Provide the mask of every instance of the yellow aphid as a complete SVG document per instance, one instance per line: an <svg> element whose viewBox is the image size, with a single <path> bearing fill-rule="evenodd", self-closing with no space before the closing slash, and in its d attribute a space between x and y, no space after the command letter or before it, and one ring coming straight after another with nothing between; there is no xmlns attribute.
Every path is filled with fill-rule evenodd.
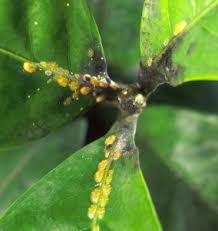
<svg viewBox="0 0 218 231"><path fill-rule="evenodd" d="M69 79L65 78L67 77L59 76L55 76L55 78L54 78L59 85L63 87L67 87L69 83Z"/></svg>
<svg viewBox="0 0 218 231"><path fill-rule="evenodd" d="M93 58L94 56L94 50L93 49L89 49L87 53L87 54L89 58Z"/></svg>
<svg viewBox="0 0 218 231"><path fill-rule="evenodd" d="M57 71L60 73L62 73L62 75L69 75L70 72L67 70L63 68L59 67L55 68L56 70ZM52 71L52 63L51 64L50 62L49 67Z"/></svg>
<svg viewBox="0 0 218 231"><path fill-rule="evenodd" d="M97 87L99 85L99 81L96 76L92 76L90 80L90 83L95 87Z"/></svg>
<svg viewBox="0 0 218 231"><path fill-rule="evenodd" d="M122 94L125 95L129 94L128 93L128 88L126 88L122 90Z"/></svg>
<svg viewBox="0 0 218 231"><path fill-rule="evenodd" d="M111 191L111 186L110 185L107 185L103 186L103 191L105 195L109 195Z"/></svg>
<svg viewBox="0 0 218 231"><path fill-rule="evenodd" d="M48 67L48 63L44 61L41 61L40 64L43 68L47 68Z"/></svg>
<svg viewBox="0 0 218 231"><path fill-rule="evenodd" d="M96 172L95 175L95 180L98 184L99 183L102 181L104 174L104 170L100 170Z"/></svg>
<svg viewBox="0 0 218 231"><path fill-rule="evenodd" d="M116 136L114 135L110 135L110 136L106 138L105 143L105 145L111 145L115 142L116 138Z"/></svg>
<svg viewBox="0 0 218 231"><path fill-rule="evenodd" d="M95 188L93 192L92 190L91 197L91 201L96 204L97 203L101 192L99 188L96 188L96 190Z"/></svg>
<svg viewBox="0 0 218 231"><path fill-rule="evenodd" d="M121 155L121 152L119 151L115 151L113 154L113 160L117 160L120 159Z"/></svg>
<svg viewBox="0 0 218 231"><path fill-rule="evenodd" d="M109 170L108 176L112 177L113 173L113 170Z"/></svg>
<svg viewBox="0 0 218 231"><path fill-rule="evenodd" d="M99 87L103 88L107 88L108 87L108 83L106 79L101 79L98 84L99 84Z"/></svg>
<svg viewBox="0 0 218 231"><path fill-rule="evenodd" d="M93 219L95 215L97 207L96 205L92 204L88 209L88 217L91 219Z"/></svg>
<svg viewBox="0 0 218 231"><path fill-rule="evenodd" d="M96 103L100 103L106 100L106 96L104 95L99 95L97 96L96 97Z"/></svg>
<svg viewBox="0 0 218 231"><path fill-rule="evenodd" d="M36 72L37 68L37 66L35 64L27 62L24 62L23 67L24 70L29 73L33 73Z"/></svg>
<svg viewBox="0 0 218 231"><path fill-rule="evenodd" d="M113 81L111 79L110 86L113 90L117 90L118 89L118 85Z"/></svg>
<svg viewBox="0 0 218 231"><path fill-rule="evenodd" d="M49 63L49 68L52 70L56 70L58 67L59 66L55 63Z"/></svg>
<svg viewBox="0 0 218 231"><path fill-rule="evenodd" d="M154 60L150 57L149 59L148 57L147 64L149 67L152 65L153 61Z"/></svg>
<svg viewBox="0 0 218 231"><path fill-rule="evenodd" d="M100 197L99 202L99 203L101 207L105 207L108 202L109 198L107 197L109 196L104 194Z"/></svg>
<svg viewBox="0 0 218 231"><path fill-rule="evenodd" d="M97 214L99 219L103 219L103 218L105 214L105 208L103 207L99 207L101 208L98 208Z"/></svg>
<svg viewBox="0 0 218 231"><path fill-rule="evenodd" d="M98 164L98 166L99 170L103 170L107 167L108 163L108 160L106 159L102 161Z"/></svg>
<svg viewBox="0 0 218 231"><path fill-rule="evenodd" d="M69 106L72 102L72 98L71 97L67 97L64 102L64 104L63 102L64 106Z"/></svg>
<svg viewBox="0 0 218 231"><path fill-rule="evenodd" d="M174 32L174 36L176 36L184 31L185 27L187 26L187 22L185 21L181 21L180 23L176 24L176 26Z"/></svg>
<svg viewBox="0 0 218 231"><path fill-rule="evenodd" d="M92 231L100 231L100 229L99 225L96 224L92 229Z"/></svg>
<svg viewBox="0 0 218 231"><path fill-rule="evenodd" d="M68 85L71 91L77 91L79 89L80 85L78 81L71 81Z"/></svg>
<svg viewBox="0 0 218 231"><path fill-rule="evenodd" d="M74 76L76 79L80 79L81 76L78 74L74 74Z"/></svg>
<svg viewBox="0 0 218 231"><path fill-rule="evenodd" d="M113 174L113 170L109 170L109 173L106 179L106 184L108 184L109 185L112 181Z"/></svg>
<svg viewBox="0 0 218 231"><path fill-rule="evenodd" d="M41 61L40 64L43 68L48 69L52 71L56 70L58 67L59 66L55 63L50 63L45 61Z"/></svg>
<svg viewBox="0 0 218 231"><path fill-rule="evenodd" d="M88 87L83 87L80 89L80 93L83 95L86 95L90 93L91 91L92 90Z"/></svg>
<svg viewBox="0 0 218 231"><path fill-rule="evenodd" d="M135 103L139 104L137 105L145 106L146 102L145 104L145 99L143 95L141 94L137 94L134 101L135 101Z"/></svg>

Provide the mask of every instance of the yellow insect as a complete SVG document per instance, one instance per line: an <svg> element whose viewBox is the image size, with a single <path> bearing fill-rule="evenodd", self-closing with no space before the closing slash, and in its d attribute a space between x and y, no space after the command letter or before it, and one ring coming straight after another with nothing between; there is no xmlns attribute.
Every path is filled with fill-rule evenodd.
<svg viewBox="0 0 218 231"><path fill-rule="evenodd" d="M97 213L99 219L103 219L103 218L105 214L105 208L104 207L100 207L97 212Z"/></svg>
<svg viewBox="0 0 218 231"><path fill-rule="evenodd" d="M80 88L80 85L78 81L70 81L68 85L71 91L75 92L76 91Z"/></svg>
<svg viewBox="0 0 218 231"><path fill-rule="evenodd" d="M98 82L99 87L103 88L107 88L108 87L108 83L106 79L103 79L99 80L99 84Z"/></svg>
<svg viewBox="0 0 218 231"><path fill-rule="evenodd" d="M128 88L124 88L126 89L123 89L121 93L124 95L127 95L128 93Z"/></svg>
<svg viewBox="0 0 218 231"><path fill-rule="evenodd" d="M106 100L106 96L104 95L99 95L97 96L96 97L96 103L100 103Z"/></svg>
<svg viewBox="0 0 218 231"><path fill-rule="evenodd" d="M95 179L96 183L100 183L102 181L104 174L104 169L102 169L98 170L95 174Z"/></svg>
<svg viewBox="0 0 218 231"><path fill-rule="evenodd" d="M110 164L111 166L113 160L118 160L121 156L121 152L117 150L113 152L113 147L110 145L114 145L118 137L114 134L110 134L105 140L104 156L107 158L99 162L97 171L95 174L95 181L97 184L97 188L94 189L91 193L91 200L92 204L91 205L88 209L88 216L92 221L93 219L92 227L92 231L96 230L100 230L99 224L98 222L102 219L104 218L106 206L109 200L109 196L111 192L111 184L113 176L113 171L114 170L110 169ZM110 151L107 149L111 149Z"/></svg>
<svg viewBox="0 0 218 231"><path fill-rule="evenodd" d="M152 66L153 60L150 56L147 61L147 64L150 68L151 64Z"/></svg>
<svg viewBox="0 0 218 231"><path fill-rule="evenodd" d="M96 204L98 201L100 194L101 193L100 188L96 188L96 190L95 188L93 192L92 190L91 197L91 201Z"/></svg>
<svg viewBox="0 0 218 231"><path fill-rule="evenodd" d="M174 36L176 36L183 32L186 26L187 26L187 22L186 21L182 21L177 24L176 25L174 32Z"/></svg>
<svg viewBox="0 0 218 231"><path fill-rule="evenodd" d="M24 70L29 73L33 73L37 71L37 66L35 64L27 62L24 62L23 67Z"/></svg>
<svg viewBox="0 0 218 231"><path fill-rule="evenodd" d="M88 217L91 219L93 219L95 215L97 207L95 204L93 204L89 207L88 212Z"/></svg>
<svg viewBox="0 0 218 231"><path fill-rule="evenodd" d="M56 63L52 62L41 61L40 64L43 68L48 69L52 71L56 70L58 67L58 65Z"/></svg>
<svg viewBox="0 0 218 231"><path fill-rule="evenodd" d="M80 79L82 77L78 74L74 74L74 76L76 79Z"/></svg>
<svg viewBox="0 0 218 231"><path fill-rule="evenodd" d="M89 58L93 58L94 56L94 50L93 49L89 49L87 53L87 54Z"/></svg>
<svg viewBox="0 0 218 231"><path fill-rule="evenodd" d="M102 194L99 200L99 203L101 207L105 207L107 204L109 199L108 195L103 194L103 196Z"/></svg>
<svg viewBox="0 0 218 231"><path fill-rule="evenodd" d="M103 160L98 164L98 169L104 170L107 166L109 162L108 161L107 159Z"/></svg>
<svg viewBox="0 0 218 231"><path fill-rule="evenodd" d="M90 78L90 83L95 87L97 87L99 84L99 82L96 76L92 76L91 80Z"/></svg>
<svg viewBox="0 0 218 231"><path fill-rule="evenodd" d="M69 79L65 78L67 77L61 76L55 76L55 78L54 78L59 85L63 87L67 87L69 83Z"/></svg>
<svg viewBox="0 0 218 231"><path fill-rule="evenodd" d="M113 160L117 160L120 159L121 155L121 152L119 151L115 151L113 154Z"/></svg>
<svg viewBox="0 0 218 231"><path fill-rule="evenodd" d="M116 135L112 135L108 137L107 137L105 141L105 145L111 145L115 142L116 138Z"/></svg>
<svg viewBox="0 0 218 231"><path fill-rule="evenodd" d="M118 85L113 81L111 79L110 86L113 90L117 90L118 89Z"/></svg>
<svg viewBox="0 0 218 231"><path fill-rule="evenodd" d="M106 184L108 184L109 185L112 181L113 174L113 170L109 170L109 173L106 179Z"/></svg>
<svg viewBox="0 0 218 231"><path fill-rule="evenodd" d="M91 91L91 89L90 88L85 86L86 87L82 87L80 90L80 92L82 95L86 95L90 93Z"/></svg>
<svg viewBox="0 0 218 231"><path fill-rule="evenodd" d="M111 186L109 185L105 185L103 188L103 192L105 195L109 195L111 192Z"/></svg>

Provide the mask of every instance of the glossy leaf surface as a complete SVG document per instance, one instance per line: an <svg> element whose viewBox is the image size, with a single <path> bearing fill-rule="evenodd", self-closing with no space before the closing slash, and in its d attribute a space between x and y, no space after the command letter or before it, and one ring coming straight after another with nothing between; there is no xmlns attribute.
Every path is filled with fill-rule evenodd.
<svg viewBox="0 0 218 231"><path fill-rule="evenodd" d="M161 0L156 1L146 0L144 6L141 28L141 40L140 44L141 48L141 57L143 66L148 68L155 67L161 72L165 80L161 80L169 82L173 85L177 85L187 81L200 80L217 80L218 78L217 50L218 16L218 0L208 0L204 1L198 0L194 1L190 0L169 1Z"/></svg>
<svg viewBox="0 0 218 231"><path fill-rule="evenodd" d="M217 141L218 117L211 115L197 113L186 110L178 109L171 107L151 107L142 116L139 125L139 134L141 139L144 137L145 142L152 146L152 147L167 165L175 171L181 176L184 177L191 186L196 188L198 192L216 207L218 204L217 194L218 190L217 184L218 178L218 172L216 170L218 150ZM214 179L208 181L209 178Z"/></svg>
<svg viewBox="0 0 218 231"><path fill-rule="evenodd" d="M131 69L138 64L139 56L139 28L142 8L143 4L143 0L134 0L136 1L128 0L106 0L102 1L90 0L93 10L100 32L102 38L103 44L109 66L117 68L122 72L126 72ZM116 76L112 76L112 78L116 78Z"/></svg>
<svg viewBox="0 0 218 231"><path fill-rule="evenodd" d="M22 1L2 0L0 3L0 102L1 106L0 113L0 125L1 129L0 140L0 144L14 144L41 137L47 134L51 131L65 124L80 114L91 102L90 97L81 97L79 101L74 101L71 105L67 106L63 105L66 98L72 94L70 91L54 83L47 84L48 77L42 72L38 72L31 74L23 72L23 64L25 61L37 63L41 61L54 62L63 68L73 73L78 73L83 74L87 73L96 75L106 70L106 66L97 27L86 3L85 0L54 1L44 0L28 0ZM90 51L93 57L90 59Z"/></svg>
<svg viewBox="0 0 218 231"><path fill-rule="evenodd" d="M104 157L104 139L100 139L80 150L44 177L13 204L2 218L0 222L0 227L4 230L11 231L19 227L19 230L25 231L33 229L36 230L49 230L58 228L60 230L90 230L91 226L91 221L87 215L90 204L90 196L95 187L94 176L97 170L97 166ZM157 231L161 230L147 187L144 182L140 169L137 166L135 161L127 155L114 163L112 168L114 172L112 181L110 198L106 209L105 217L100 222L100 227L104 230L126 230L132 231L133 229L137 231L145 230L152 231Z"/></svg>
<svg viewBox="0 0 218 231"><path fill-rule="evenodd" d="M34 141L29 144L3 151L4 150L0 150L0 213L1 215L8 206L22 193L28 189L33 184L64 160L74 151L78 149L84 144L84 140L86 133L86 124L85 120L77 120L71 124L37 141Z"/></svg>

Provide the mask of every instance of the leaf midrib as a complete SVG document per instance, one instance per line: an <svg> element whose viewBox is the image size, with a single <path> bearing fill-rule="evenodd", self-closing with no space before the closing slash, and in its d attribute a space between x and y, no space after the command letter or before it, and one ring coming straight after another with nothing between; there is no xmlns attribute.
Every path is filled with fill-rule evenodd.
<svg viewBox="0 0 218 231"><path fill-rule="evenodd" d="M14 59L20 62L33 62L29 60L24 57L21 56L17 54L6 49L0 47L0 54L2 54L6 56L10 56L9 57Z"/></svg>
<svg viewBox="0 0 218 231"><path fill-rule="evenodd" d="M16 176L20 174L21 172L27 165L31 159L32 157L32 155L30 155L26 154L17 164L17 165L9 174L5 176L0 185L0 196L4 193L7 188Z"/></svg>

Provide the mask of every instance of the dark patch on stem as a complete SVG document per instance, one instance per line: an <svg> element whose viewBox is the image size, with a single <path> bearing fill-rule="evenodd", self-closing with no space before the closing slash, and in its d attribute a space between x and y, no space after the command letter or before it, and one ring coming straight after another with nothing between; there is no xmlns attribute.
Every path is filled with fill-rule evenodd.
<svg viewBox="0 0 218 231"><path fill-rule="evenodd" d="M118 120L115 124L112 129L112 131L115 131L115 133L117 136L119 141L119 145L120 151L122 154L122 155L126 156L134 161L136 169L139 165L139 162L138 149L135 144L135 135L137 124L139 114L128 115L128 116L122 114L122 112Z"/></svg>
<svg viewBox="0 0 218 231"><path fill-rule="evenodd" d="M138 76L138 81L139 87L146 97L150 95L158 86L165 83L169 83L173 75L174 78L181 70L181 67L180 67L173 65L172 58L172 54L174 50L176 47L176 43L168 43L170 44L168 47L164 52L159 59L154 60L154 61L151 66L147 66L145 67L141 62L140 69Z"/></svg>
<svg viewBox="0 0 218 231"><path fill-rule="evenodd" d="M140 63L140 68L138 76L138 80L139 88L146 97L148 97L157 87L165 82L167 82L166 81L163 74L159 71L157 66L152 65L151 67L143 67L142 63L141 65Z"/></svg>

